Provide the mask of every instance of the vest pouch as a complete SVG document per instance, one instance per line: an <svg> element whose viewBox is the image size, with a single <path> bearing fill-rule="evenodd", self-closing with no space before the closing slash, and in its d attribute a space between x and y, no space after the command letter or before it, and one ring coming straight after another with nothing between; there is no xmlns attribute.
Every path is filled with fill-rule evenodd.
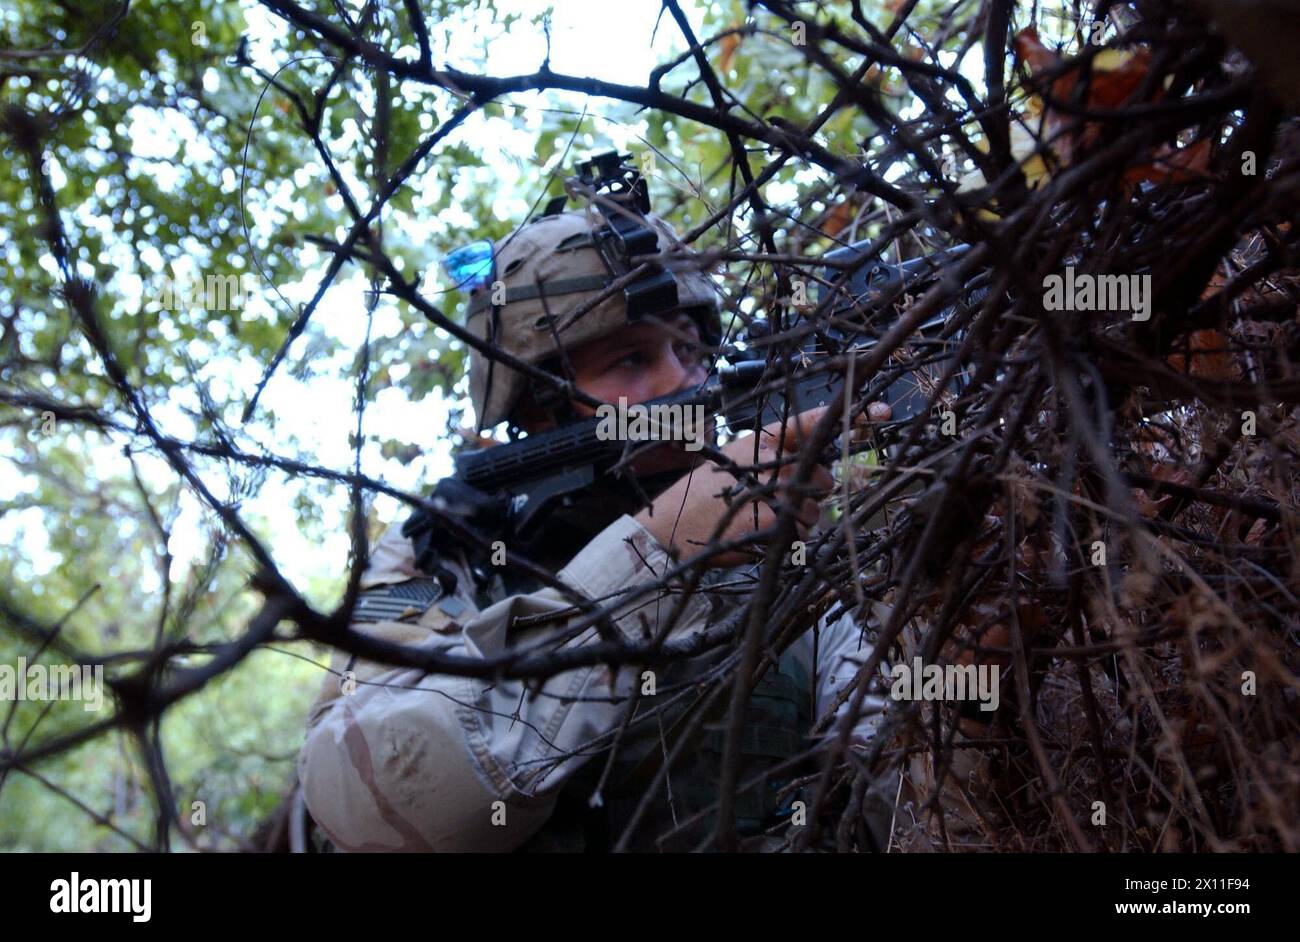
<svg viewBox="0 0 1300 942"><path fill-rule="evenodd" d="M757 785L737 791L734 801L736 830L742 836L754 836L776 825L797 795L780 798L781 789L796 776L796 769L786 768L769 776L762 773L798 755L804 748L810 721L810 679L802 665L792 657L786 655L755 684L746 708L739 744L741 756L737 781L739 787L760 775ZM724 715L706 731L700 742L703 774L686 783L684 797L694 810L717 804L727 732ZM708 824L712 828L714 816L708 815Z"/></svg>

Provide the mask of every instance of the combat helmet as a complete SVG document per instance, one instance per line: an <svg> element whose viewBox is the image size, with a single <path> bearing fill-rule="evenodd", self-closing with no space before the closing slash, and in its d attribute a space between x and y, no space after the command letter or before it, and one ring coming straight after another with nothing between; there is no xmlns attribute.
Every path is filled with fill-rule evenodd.
<svg viewBox="0 0 1300 942"><path fill-rule="evenodd" d="M644 181L625 161L627 157L611 151L586 161L566 186L570 196L585 200L584 209L564 211L565 196L551 201L544 212L492 245L491 274L471 291L467 327L476 335L531 366L542 364L564 351L620 331L630 323L687 313L697 322L704 344L717 345L721 332L717 292L695 256L666 221L650 212ZM490 428L509 417L530 381L527 376L471 348L470 357L470 391L480 429Z"/></svg>

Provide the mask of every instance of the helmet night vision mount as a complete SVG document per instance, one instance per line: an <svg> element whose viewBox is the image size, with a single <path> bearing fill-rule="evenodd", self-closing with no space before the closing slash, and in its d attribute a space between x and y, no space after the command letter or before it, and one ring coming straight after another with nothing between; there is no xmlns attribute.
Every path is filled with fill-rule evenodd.
<svg viewBox="0 0 1300 942"><path fill-rule="evenodd" d="M678 306L677 280L659 262L644 258L660 251L658 235L646 219L650 206L646 181L630 162L632 156L612 150L593 155L576 166L576 174L564 183L567 195L576 199L586 198L604 221L592 234L592 240L613 280L623 278L643 264L647 270L622 288L628 319L632 321L673 310ZM547 206L548 213L562 208L565 197L558 197Z"/></svg>

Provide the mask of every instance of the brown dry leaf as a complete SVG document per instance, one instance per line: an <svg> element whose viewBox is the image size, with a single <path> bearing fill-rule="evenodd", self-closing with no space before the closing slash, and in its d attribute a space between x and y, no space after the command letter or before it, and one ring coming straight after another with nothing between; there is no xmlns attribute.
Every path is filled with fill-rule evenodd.
<svg viewBox="0 0 1300 942"><path fill-rule="evenodd" d="M994 595L984 595L972 601L959 624L954 628L953 637L958 645L969 644L1001 645L1006 642L1008 633L1002 622L1003 609L1000 599ZM956 657L957 663L971 663L974 659L974 652L965 649ZM948 655L952 656L953 652L949 648Z"/></svg>
<svg viewBox="0 0 1300 942"><path fill-rule="evenodd" d="M1090 111L1116 110L1129 103L1146 78L1150 68L1151 56L1149 49L1140 48L1131 52L1106 49L1093 57L1086 106ZM1103 122L1084 122L1048 107L1045 111L1045 130L1053 150L1063 166L1069 166L1078 154L1096 143L1103 132ZM1062 58L1041 42L1035 29L1031 27L1020 31L1014 38L1014 47L1018 56L1028 64L1032 76L1058 69ZM1075 87L1081 77L1081 68L1074 67L1050 81L1050 96L1057 101L1072 101ZM1152 98L1161 97L1158 88ZM1171 153L1164 159L1175 160ZM1154 165L1145 165L1150 172Z"/></svg>
<svg viewBox="0 0 1300 942"><path fill-rule="evenodd" d="M1150 67L1150 52L1143 47L1130 53L1113 50L1104 50L1093 57L1087 104L1091 111L1118 107L1127 103L1143 82ZM1058 68L1062 61L1059 55L1042 44L1035 29L1030 27L1017 34L1014 43L1017 54L1027 62L1033 75ZM1080 69L1075 66L1051 82L1051 95L1058 100L1068 100L1080 78Z"/></svg>
<svg viewBox="0 0 1300 942"><path fill-rule="evenodd" d="M719 43L720 51L717 64L719 73L727 74L730 70L736 53L741 43L741 35L737 33L730 33L722 38Z"/></svg>
<svg viewBox="0 0 1300 942"><path fill-rule="evenodd" d="M1192 331L1190 335L1174 340L1173 347L1177 352L1167 357L1166 362L1175 370L1195 377L1220 380L1236 379L1238 371L1231 354L1228 338L1216 329L1206 328Z"/></svg>
<svg viewBox="0 0 1300 942"><path fill-rule="evenodd" d="M1151 473L1157 480L1185 486L1190 484L1191 477L1188 471L1180 466L1162 462L1154 466Z"/></svg>
<svg viewBox="0 0 1300 942"><path fill-rule="evenodd" d="M1126 183L1135 184L1145 181L1161 184L1193 181L1209 177L1208 164L1212 141L1206 138L1184 148L1175 149L1166 144L1156 151L1151 163L1128 169L1124 177Z"/></svg>
<svg viewBox="0 0 1300 942"><path fill-rule="evenodd" d="M1135 445L1139 453L1157 459L1169 453L1172 443L1170 436L1158 426L1146 424L1138 424L1134 430L1135 438Z"/></svg>
<svg viewBox="0 0 1300 942"><path fill-rule="evenodd" d="M829 237L835 237L851 224L856 212L856 208L850 201L844 201L834 207L826 217L821 226L821 232Z"/></svg>
<svg viewBox="0 0 1300 942"><path fill-rule="evenodd" d="M1282 222L1273 227L1276 234L1267 230L1257 230L1245 236L1237 251L1233 253L1234 270L1230 271L1226 262L1215 271L1201 296L1202 301L1218 294L1239 269L1258 260L1263 256L1264 247L1279 237L1284 238L1290 230L1290 223ZM1281 270L1271 276L1237 292L1234 300L1245 308L1291 296L1300 285L1300 267L1292 266ZM1272 326L1245 319L1240 329L1254 334L1254 340L1267 342ZM1254 323L1257 327L1247 327Z"/></svg>
<svg viewBox="0 0 1300 942"><path fill-rule="evenodd" d="M1203 291L1201 297L1202 301L1218 293L1227 281L1227 277L1222 266L1215 271L1206 287Z"/></svg>
<svg viewBox="0 0 1300 942"><path fill-rule="evenodd" d="M1138 514L1147 519L1151 519L1158 515L1165 506L1173 500L1173 495L1166 493L1156 497L1153 492L1143 488L1131 488ZM1190 475L1184 468L1164 462L1156 462L1151 469L1151 475L1157 480L1185 486L1191 483Z"/></svg>
<svg viewBox="0 0 1300 942"><path fill-rule="evenodd" d="M1155 499L1144 489L1132 487L1131 491L1138 514L1145 519L1151 519L1157 516L1167 503L1172 500L1172 496L1167 494Z"/></svg>
<svg viewBox="0 0 1300 942"><path fill-rule="evenodd" d="M1022 30L1013 37L1013 44L1016 55L1025 61L1030 68L1032 75L1049 70L1059 63L1060 57L1041 43L1036 29L1031 27Z"/></svg>

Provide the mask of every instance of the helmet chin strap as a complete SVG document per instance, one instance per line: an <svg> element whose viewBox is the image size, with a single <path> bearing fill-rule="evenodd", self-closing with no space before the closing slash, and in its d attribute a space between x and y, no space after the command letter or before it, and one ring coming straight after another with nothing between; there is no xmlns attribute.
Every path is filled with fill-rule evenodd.
<svg viewBox="0 0 1300 942"><path fill-rule="evenodd" d="M540 398L534 398L535 406L550 424L550 427L558 427L578 421L581 417L576 412L571 401L554 390L549 390ZM507 433L512 441L518 440L521 432L528 432L518 419L517 413L507 420Z"/></svg>
<svg viewBox="0 0 1300 942"><path fill-rule="evenodd" d="M494 375L496 363L495 358L489 358L485 385L486 391L483 397L484 407L491 402ZM498 306L493 305L490 312L488 326L488 342L495 345L497 333L499 310ZM484 416L481 412L477 417L478 433L484 431Z"/></svg>
<svg viewBox="0 0 1300 942"><path fill-rule="evenodd" d="M553 427L559 427L576 421L580 418L574 408L571 398L561 390L554 387L548 387L542 390L533 392L533 398L537 405L550 421ZM566 360L562 355L540 365L548 373L558 376L562 374L567 382L573 383L573 376Z"/></svg>

